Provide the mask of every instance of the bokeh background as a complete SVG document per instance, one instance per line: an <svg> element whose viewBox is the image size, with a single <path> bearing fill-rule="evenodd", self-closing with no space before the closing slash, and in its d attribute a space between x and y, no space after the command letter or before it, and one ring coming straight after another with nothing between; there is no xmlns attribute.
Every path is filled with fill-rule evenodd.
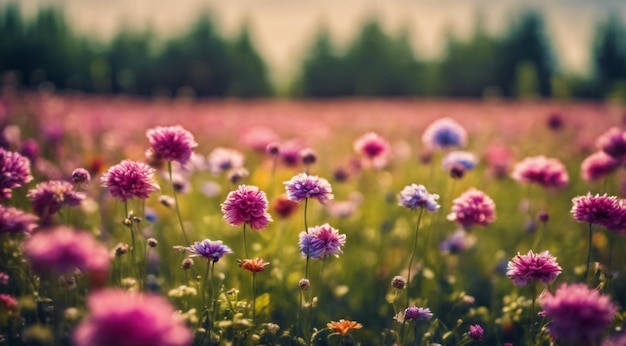
<svg viewBox="0 0 626 346"><path fill-rule="evenodd" d="M493 97L624 98L626 91L626 36L625 32L626 2L618 0L497 1L471 0L418 1L398 0L293 1L285 0L186 0L177 2L161 0L110 1L88 0L0 0L0 67L3 83L33 88L174 97L261 97L410 96L443 97Z"/></svg>

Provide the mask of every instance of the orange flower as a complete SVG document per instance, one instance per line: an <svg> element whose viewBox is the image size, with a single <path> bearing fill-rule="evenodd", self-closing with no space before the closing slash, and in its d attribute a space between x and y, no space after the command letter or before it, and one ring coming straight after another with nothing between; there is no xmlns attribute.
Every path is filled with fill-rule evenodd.
<svg viewBox="0 0 626 346"><path fill-rule="evenodd" d="M242 268L251 272L255 273L264 271L265 266L266 266L270 264L270 262L264 262L263 258L256 258L252 259L239 259L238 261L238 265Z"/></svg>
<svg viewBox="0 0 626 346"><path fill-rule="evenodd" d="M345 335L352 330L361 329L363 325L355 321L350 321L342 319L338 322L332 321L329 323L327 323L327 327L343 335Z"/></svg>

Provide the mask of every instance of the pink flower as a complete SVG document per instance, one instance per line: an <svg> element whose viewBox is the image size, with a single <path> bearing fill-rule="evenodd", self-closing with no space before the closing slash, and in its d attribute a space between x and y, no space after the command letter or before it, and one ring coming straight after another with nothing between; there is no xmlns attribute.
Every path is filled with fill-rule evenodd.
<svg viewBox="0 0 626 346"><path fill-rule="evenodd" d="M225 201L221 206L221 209L224 214L224 218L230 225L237 226L247 223L255 230L259 230L264 228L273 220L268 212L268 201L265 193L259 190L257 186L240 185L236 190L229 193Z"/></svg>
<svg viewBox="0 0 626 346"><path fill-rule="evenodd" d="M620 161L615 159L604 152L602 150L591 155L584 160L581 165L581 174L582 178L586 181L596 181L603 178L608 175L612 173L621 165Z"/></svg>
<svg viewBox="0 0 626 346"><path fill-rule="evenodd" d="M301 232L299 236L299 244L301 253L305 256L315 259L323 259L329 256L337 256L343 252L341 247L345 246L346 238L346 234L339 234L339 231L328 224L323 224L325 225L309 228L308 232Z"/></svg>
<svg viewBox="0 0 626 346"><path fill-rule="evenodd" d="M474 324L476 325L470 325L468 334L472 339L477 340L481 340L484 334L484 330L483 329L479 324Z"/></svg>
<svg viewBox="0 0 626 346"><path fill-rule="evenodd" d="M178 124L177 126L161 127L150 129L145 133L155 154L160 158L167 161L176 161L183 165L190 159L193 149L198 146L192 134L180 126Z"/></svg>
<svg viewBox="0 0 626 346"><path fill-rule="evenodd" d="M474 188L471 188L453 201L452 213L448 215L448 220L456 222L465 228L469 228L475 225L486 226L496 220L495 207L494 201L487 195L483 192Z"/></svg>
<svg viewBox="0 0 626 346"><path fill-rule="evenodd" d="M358 138L354 143L354 150L359 154L365 158L366 162L370 164L373 168L378 169L384 168L388 162L388 157L390 153L390 146L386 140L375 132L369 132Z"/></svg>
<svg viewBox="0 0 626 346"><path fill-rule="evenodd" d="M623 158L626 154L626 132L623 131L616 127L612 127L600 136L598 138L596 142L596 146L602 151L614 158L618 159Z"/></svg>
<svg viewBox="0 0 626 346"><path fill-rule="evenodd" d="M209 154L208 159L209 168L213 174L219 174L226 171L233 169L243 168L244 162L244 157L242 153L236 150L227 148L217 147Z"/></svg>
<svg viewBox="0 0 626 346"><path fill-rule="evenodd" d="M147 199L150 193L158 190L159 187L153 180L154 169L144 163L127 160L123 160L120 164L111 167L101 178L102 186L108 188L112 196L124 202L136 197L142 199Z"/></svg>
<svg viewBox="0 0 626 346"><path fill-rule="evenodd" d="M33 215L12 207L7 207L0 205L0 234L28 234L37 227L37 217Z"/></svg>
<svg viewBox="0 0 626 346"><path fill-rule="evenodd" d="M11 198L13 189L24 185L30 182L33 178L31 174L31 165L29 159L16 152L7 151L0 147L0 200Z"/></svg>
<svg viewBox="0 0 626 346"><path fill-rule="evenodd" d="M65 181L48 181L37 184L35 188L28 191L27 196L32 202L33 211L40 217L46 217L56 213L65 205L70 206L70 207L79 205L84 199L86 197L84 193L75 191L74 186L72 183Z"/></svg>
<svg viewBox="0 0 626 346"><path fill-rule="evenodd" d="M78 346L179 346L190 345L192 341L192 336L190 331L184 324L180 317L166 299L158 295L126 292L118 289L108 289L95 292L88 296L87 303L90 315L74 330L73 341Z"/></svg>
<svg viewBox="0 0 626 346"><path fill-rule="evenodd" d="M612 229L618 227L625 212L625 210L619 200L614 196L607 196L606 193L602 195L597 194L594 196L589 192L586 196L578 196L572 199L573 205L571 211L576 221L601 225L607 228Z"/></svg>
<svg viewBox="0 0 626 346"><path fill-rule="evenodd" d="M513 280L514 284L518 286L525 286L531 281L539 281L545 284L548 284L554 281L561 272L561 268L558 264L555 257L551 256L548 251L537 254L530 250L527 255L518 255L508 262L507 271L506 275Z"/></svg>
<svg viewBox="0 0 626 346"><path fill-rule="evenodd" d="M535 183L545 187L565 187L569 182L569 177L563 164L558 159L552 158L548 158L544 156L536 156L534 157L529 157L520 162L515 165L512 175L513 179L521 183Z"/></svg>

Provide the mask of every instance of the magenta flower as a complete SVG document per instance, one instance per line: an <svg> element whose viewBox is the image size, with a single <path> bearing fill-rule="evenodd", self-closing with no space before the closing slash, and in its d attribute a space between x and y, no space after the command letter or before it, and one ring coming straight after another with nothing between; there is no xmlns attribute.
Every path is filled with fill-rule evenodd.
<svg viewBox="0 0 626 346"><path fill-rule="evenodd" d="M623 158L626 154L626 132L623 131L616 127L612 127L600 136L598 138L596 142L596 146L602 151L614 158L619 159Z"/></svg>
<svg viewBox="0 0 626 346"><path fill-rule="evenodd" d="M199 242L194 242L194 244L188 247L178 246L173 247L176 249L190 251L192 254L188 257L203 257L213 262L218 262L220 258L221 258L227 254L232 254L233 252L229 246L224 245L222 241L213 241L209 239L205 239Z"/></svg>
<svg viewBox="0 0 626 346"><path fill-rule="evenodd" d="M438 210L440 206L437 202L439 195L431 193L429 193L423 185L412 184L404 187L404 189L400 192L399 197L399 205L412 210L423 208L429 211L433 212Z"/></svg>
<svg viewBox="0 0 626 346"><path fill-rule="evenodd" d="M79 205L86 197L84 193L75 191L72 183L65 181L48 181L37 184L35 188L28 191L27 196L32 202L33 211L39 216L43 218L54 214L59 211L62 207L66 205L71 207Z"/></svg>
<svg viewBox="0 0 626 346"><path fill-rule="evenodd" d="M365 158L366 162L370 164L373 168L378 169L384 168L388 162L388 157L390 153L390 147L388 142L381 136L374 132L368 132L357 139L354 143L354 150L359 154Z"/></svg>
<svg viewBox="0 0 626 346"><path fill-rule="evenodd" d="M323 204L327 201L333 199L332 188L330 184L326 179L316 176L312 176L305 173L301 173L291 178L292 179L283 183L286 187L287 198L293 201L300 202L306 199L311 198L316 199Z"/></svg>
<svg viewBox="0 0 626 346"><path fill-rule="evenodd" d="M614 196L607 196L606 193L602 195L597 194L594 196L589 192L586 196L578 196L572 199L573 205L571 211L576 221L600 225L610 229L614 229L620 225L625 211L619 200Z"/></svg>
<svg viewBox="0 0 626 346"><path fill-rule="evenodd" d="M604 152L599 151L586 158L581 164L581 176L586 181L596 181L614 172L621 165L620 161L610 156Z"/></svg>
<svg viewBox="0 0 626 346"><path fill-rule="evenodd" d="M90 315L74 330L73 341L76 346L108 346L112 345L121 346L184 346L192 344L192 334L183 321L166 299L158 295L141 293L127 292L117 289L107 289L91 293L86 300Z"/></svg>
<svg viewBox="0 0 626 346"><path fill-rule="evenodd" d="M404 319L407 320L427 320L432 318L433 317L433 313L431 312L429 308L418 307L416 306L412 306L407 308L406 307L404 314Z"/></svg>
<svg viewBox="0 0 626 346"><path fill-rule="evenodd" d="M136 197L142 199L147 199L150 193L158 190L159 187L153 180L154 169L144 163L127 160L125 160L120 163L110 168L101 178L102 186L108 188L112 196L124 202Z"/></svg>
<svg viewBox="0 0 626 346"><path fill-rule="evenodd" d="M481 340L484 334L484 330L483 329L479 324L474 324L476 325L470 325L468 335L474 340Z"/></svg>
<svg viewBox="0 0 626 346"><path fill-rule="evenodd" d="M161 127L150 129L145 133L153 150L155 155L160 159L171 162L176 161L183 165L190 159L193 149L198 146L192 134L180 126L178 124L177 126Z"/></svg>
<svg viewBox="0 0 626 346"><path fill-rule="evenodd" d="M89 184L91 178L90 174L86 169L82 168L76 168L72 173L71 178L73 183L78 185L79 184Z"/></svg>
<svg viewBox="0 0 626 346"><path fill-rule="evenodd" d="M217 147L211 152L208 157L208 161L209 169L216 175L229 170L243 168L244 162L244 157L242 153L238 151L233 149Z"/></svg>
<svg viewBox="0 0 626 346"><path fill-rule="evenodd" d="M483 192L474 188L471 188L453 201L452 213L448 215L448 220L456 222L465 228L469 228L475 225L486 226L496 220L495 205L494 201L487 195Z"/></svg>
<svg viewBox="0 0 626 346"><path fill-rule="evenodd" d="M536 255L531 249L527 255L518 255L508 262L507 271L506 275L513 280L513 283L518 286L525 286L531 281L539 281L545 284L551 284L561 272L561 268L558 264L555 257L551 256L548 250Z"/></svg>
<svg viewBox="0 0 626 346"><path fill-rule="evenodd" d="M12 207L7 207L0 205L0 234L28 234L37 227L37 217L33 215Z"/></svg>
<svg viewBox="0 0 626 346"><path fill-rule="evenodd" d="M424 132L421 140L428 149L447 149L457 147L465 147L467 140L467 134L465 129L453 119L449 118L443 118L437 120L428 126Z"/></svg>
<svg viewBox="0 0 626 346"><path fill-rule="evenodd" d="M11 198L13 189L24 185L30 182L33 178L31 174L30 163L29 159L16 152L7 151L0 147L0 200Z"/></svg>
<svg viewBox="0 0 626 346"><path fill-rule="evenodd" d="M552 320L547 325L548 332L552 338L566 342L576 342L584 344L596 344L601 334L611 323L618 308L613 304L608 296L602 295L595 289L590 289L584 284L576 284L568 285L564 283L556 290L554 295L548 292L540 297L539 302L544 311L539 314Z"/></svg>
<svg viewBox="0 0 626 346"><path fill-rule="evenodd" d="M533 183L538 184L544 187L556 187L558 188L566 186L569 182L569 176L563 164L558 159L552 158L548 158L544 156L537 156L533 157L529 157L520 162L515 165L512 175L513 179L521 183Z"/></svg>
<svg viewBox="0 0 626 346"><path fill-rule="evenodd" d="M265 193L259 190L257 186L239 185L236 191L231 191L222 205L221 209L224 214L223 218L231 225L238 226L247 223L255 230L259 230L264 228L273 220L268 212L268 201Z"/></svg>
<svg viewBox="0 0 626 346"><path fill-rule="evenodd" d="M321 226L316 226L308 229L308 232L301 232L299 236L299 244L301 253L305 256L315 259L324 259L329 256L337 256L343 252L341 248L345 245L346 239L346 234L339 234L338 230L332 227L328 223Z"/></svg>

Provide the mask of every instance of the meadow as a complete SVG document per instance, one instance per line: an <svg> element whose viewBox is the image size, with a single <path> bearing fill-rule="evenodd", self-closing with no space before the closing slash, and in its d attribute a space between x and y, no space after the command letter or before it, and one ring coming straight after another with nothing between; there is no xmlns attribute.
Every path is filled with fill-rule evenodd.
<svg viewBox="0 0 626 346"><path fill-rule="evenodd" d="M626 280L624 276L626 208L621 199L626 193L622 152L591 167L588 159L606 147L607 130L625 127L626 110L621 104L554 101L355 99L319 101L259 100L148 100L120 97L6 93L0 101L3 160L0 283L0 344L57 345L210 345L506 345L625 345L624 318ZM519 176L519 163L542 156L563 164L556 179L541 182ZM155 146L149 134L178 126L193 137L187 148ZM616 206L611 215L593 206L573 214L574 198L598 195ZM8 152L28 158L28 178L8 187L11 168ZM528 253L552 255L532 264L523 279L511 272L516 258ZM118 172L141 169L144 178L120 187L113 176L125 160L134 163ZM427 134L430 125L447 117L454 125L442 136ZM253 207L232 205L236 190L247 194ZM565 289L574 287L572 306L564 306ZM245 214L239 220L226 212L230 206ZM312 236L325 227L333 230L323 239ZM462 204L468 190L482 194ZM302 196L297 189L309 183L315 186ZM167 158L178 149L192 156ZM49 188L39 185L48 181L63 182ZM296 186L296 179L320 178ZM167 138L179 146L180 135ZM322 248L310 244L326 240Z"/></svg>

